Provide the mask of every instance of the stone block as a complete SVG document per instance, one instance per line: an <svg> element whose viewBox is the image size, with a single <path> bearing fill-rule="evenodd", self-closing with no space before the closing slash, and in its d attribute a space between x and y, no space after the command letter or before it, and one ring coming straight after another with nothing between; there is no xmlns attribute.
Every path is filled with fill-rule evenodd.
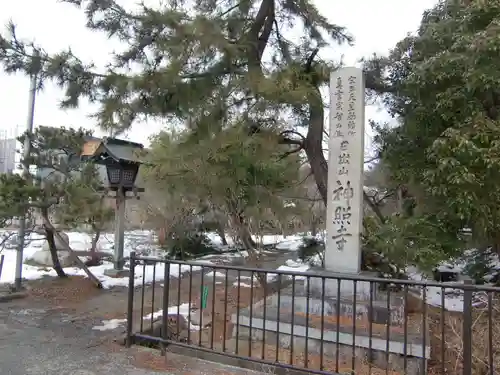
<svg viewBox="0 0 500 375"><path fill-rule="evenodd" d="M377 295L379 287L376 282L372 282L361 280L350 280L353 276L366 277L375 277L376 275L370 272L363 272L355 275L351 274L333 273L320 268L312 269L310 271L317 273L319 277L308 277L309 282L304 283L305 292L321 298L328 297L349 297L355 295L359 298L364 299L375 299Z"/></svg>
<svg viewBox="0 0 500 375"><path fill-rule="evenodd" d="M297 283L282 290L278 294L272 295L254 304L250 312L250 308L241 309L238 314L232 314L231 321L239 328L233 330L234 339L242 339L246 336L254 340L261 340L265 338L266 342L279 342L282 348L292 347L292 339L294 350L307 350L312 353L320 354L322 347L324 355L331 359L338 347L341 359L351 359L354 352L357 359L364 358L379 368L392 370L401 369L406 363L408 375L425 375L426 362L430 357L430 342L424 342L421 331L415 331L410 327L404 327L404 302L403 297L394 292L390 298L386 293L379 292L376 299L355 295L338 298L330 296L305 293L304 282ZM428 327L416 327L421 330Z"/></svg>
<svg viewBox="0 0 500 375"><path fill-rule="evenodd" d="M127 269L123 269L119 270L112 268L113 269L108 269L104 270L104 275L114 278L121 278L128 277L130 273L131 272Z"/></svg>

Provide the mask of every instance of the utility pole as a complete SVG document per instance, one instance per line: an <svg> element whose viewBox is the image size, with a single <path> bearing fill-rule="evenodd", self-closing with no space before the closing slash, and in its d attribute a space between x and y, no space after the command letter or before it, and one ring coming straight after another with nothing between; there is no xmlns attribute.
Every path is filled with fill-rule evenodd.
<svg viewBox="0 0 500 375"><path fill-rule="evenodd" d="M24 141L23 154L24 160L28 159L30 155L31 141L31 136L33 129L35 106L37 79L36 74L30 77L30 88L28 106L28 111L26 132L26 136ZM18 234L18 248L16 261L15 282L14 287L16 291L21 291L22 287L23 250L24 250L26 227L26 218L28 209L26 207L23 214L20 219ZM30 172L28 164L23 163L23 177L28 180Z"/></svg>

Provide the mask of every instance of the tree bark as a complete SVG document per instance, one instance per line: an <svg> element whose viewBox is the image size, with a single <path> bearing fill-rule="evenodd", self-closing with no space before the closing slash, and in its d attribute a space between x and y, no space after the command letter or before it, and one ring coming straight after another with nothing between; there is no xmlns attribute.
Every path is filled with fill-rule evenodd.
<svg viewBox="0 0 500 375"><path fill-rule="evenodd" d="M225 235L224 228L221 223L217 223L217 228L216 230L218 235L221 239L223 245L226 246L228 245L228 243Z"/></svg>
<svg viewBox="0 0 500 375"><path fill-rule="evenodd" d="M94 227L94 235L92 238L91 242L90 257L90 261L85 265L90 266L94 266L98 265L100 260L98 256L97 255L97 244L99 240L101 231L98 229Z"/></svg>
<svg viewBox="0 0 500 375"><path fill-rule="evenodd" d="M307 135L303 146L317 187L325 206L327 205L327 199L328 193L327 189L328 173L328 165L324 155L322 146L324 125L324 110L319 89L316 89L316 94L315 99L310 99L309 108L309 123Z"/></svg>
<svg viewBox="0 0 500 375"><path fill-rule="evenodd" d="M53 268L58 276L58 277L63 278L67 277L61 265L59 260L55 238L54 229L48 227L44 224L45 235L46 233L46 238L49 248L53 265ZM42 209L42 215L44 219L48 221L48 212L44 209Z"/></svg>
<svg viewBox="0 0 500 375"><path fill-rule="evenodd" d="M311 224L311 235L315 238L318 232L317 229L317 218L314 216L313 216Z"/></svg>

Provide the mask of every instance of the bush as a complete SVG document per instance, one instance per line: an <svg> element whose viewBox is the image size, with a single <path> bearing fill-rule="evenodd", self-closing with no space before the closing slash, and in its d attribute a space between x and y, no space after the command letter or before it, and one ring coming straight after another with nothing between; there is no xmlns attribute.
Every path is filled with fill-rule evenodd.
<svg viewBox="0 0 500 375"><path fill-rule="evenodd" d="M176 236L169 239L166 242L162 247L166 253L165 257L171 259L182 260L186 260L220 252L218 248L214 247L206 236L206 235L200 232L195 232L193 233L189 233L185 236L180 237Z"/></svg>
<svg viewBox="0 0 500 375"><path fill-rule="evenodd" d="M498 255L490 248L481 251L476 249L467 251L460 260L465 264L463 271L463 273L473 279L476 284L483 284L486 282L490 282L498 284L499 280L500 264L498 260Z"/></svg>
<svg viewBox="0 0 500 375"><path fill-rule="evenodd" d="M320 266L324 267L324 255L325 245L324 241L314 237L307 236L302 238L302 244L298 250L298 254L299 258L302 262L311 264L313 266Z"/></svg>

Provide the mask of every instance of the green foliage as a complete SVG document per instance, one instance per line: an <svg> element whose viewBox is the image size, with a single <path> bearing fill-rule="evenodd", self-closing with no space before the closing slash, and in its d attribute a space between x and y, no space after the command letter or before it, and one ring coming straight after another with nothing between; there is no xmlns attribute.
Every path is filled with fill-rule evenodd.
<svg viewBox="0 0 500 375"><path fill-rule="evenodd" d="M220 252L218 249L212 246L208 238L202 232L191 232L189 233L185 233L180 237L175 236L168 239L162 248L166 250L166 257L170 259L186 260Z"/></svg>
<svg viewBox="0 0 500 375"><path fill-rule="evenodd" d="M310 1L282 0L232 0L221 3L205 0L194 3L169 2L158 8L152 8L142 3L133 14L114 1L91 0L84 2L77 0L63 1L85 8L88 28L128 43L126 49L116 53L105 74L98 74L91 63L86 65L68 49L55 55L48 55L40 46L17 39L15 25L9 25L8 33L0 38L0 61L8 72L38 73L42 81L52 80L65 89L64 107L76 107L83 96L102 105L96 117L101 127L122 130L128 128L133 120L141 116L171 116L194 121L200 126L220 126L220 118L254 106L253 112L267 113L267 119L273 116L258 97L264 96L276 104L293 104L297 113L307 113L307 108L300 108L308 95L315 92L310 83L327 81L330 67L324 62L319 62L305 70L314 50L328 46L330 41L351 43L352 39L343 28L328 22ZM281 29L292 23L304 26L304 32L299 42L295 43L282 36ZM261 67L264 49L270 54L269 65L264 71ZM141 66L143 71L133 74L125 69L131 65Z"/></svg>
<svg viewBox="0 0 500 375"><path fill-rule="evenodd" d="M324 261L323 256L324 258L325 243L319 239L315 237L305 236L303 238L303 242L300 246L298 250L298 256L301 261L309 263L315 266L323 266Z"/></svg>
<svg viewBox="0 0 500 375"><path fill-rule="evenodd" d="M412 217L403 217L395 215L387 218L385 224L380 224L369 218L365 218L365 231L363 237L363 246L367 251L380 254L392 264L401 269L410 264L417 264L425 271L430 271L438 262L460 254L463 250L463 241L458 234L446 227L446 223L431 215Z"/></svg>
<svg viewBox="0 0 500 375"><path fill-rule="evenodd" d="M116 52L104 71L97 72L93 64L84 62L68 50L50 56L42 47L17 38L15 26L10 24L7 32L0 36L0 64L10 73L38 74L41 88L46 81L53 81L65 90L62 107L77 107L81 98L86 98L100 107L94 118L99 126L116 134L128 129L134 121L149 118L168 119L171 124L185 126L201 138L211 137L229 126L244 126L248 132L267 130L279 131L281 142L296 148L285 152L296 152L308 148L306 154L313 168L322 199L326 201L326 161L322 151L324 110L321 88L327 85L331 70L336 69L340 64L320 59L319 52L332 44L352 43L353 39L343 28L329 22L310 0L231 0L220 3L209 0L202 0L194 2L170 1L155 8L140 3L131 11L115 1L88 0L63 0L67 3L84 8L88 28L127 43L123 50ZM301 38L287 38L284 34L291 24L301 29ZM308 138L295 131L299 127L308 128Z"/></svg>
<svg viewBox="0 0 500 375"><path fill-rule="evenodd" d="M26 208L30 206L30 201L38 201L40 197L40 191L25 179L18 175L12 174L0 174L0 223L1 227L5 227L12 219L23 215Z"/></svg>
<svg viewBox="0 0 500 375"><path fill-rule="evenodd" d="M205 205L222 208L228 215L241 215L256 217L264 210L284 210L284 200L277 195L284 192L297 181L299 158L281 158L284 148L276 142L276 134L256 134L250 137L237 126L220 132L216 136L205 139L195 139L189 131L177 133L164 132L157 136L152 143L150 155L153 166L146 170L147 178L152 179L157 188L163 188L172 194L180 192L179 200L184 202L191 201L195 210Z"/></svg>
<svg viewBox="0 0 500 375"><path fill-rule="evenodd" d="M112 221L114 217L114 208L106 206L105 201L106 197L103 192L101 178L95 165L91 164L87 164L80 167L79 176L72 179L72 182L66 186L65 195L61 202L57 207L56 211L57 219L66 224L75 227L85 224L89 225L95 232L103 230L105 225Z"/></svg>
<svg viewBox="0 0 500 375"><path fill-rule="evenodd" d="M92 133L81 129L77 130L63 128L39 127L30 135L23 135L18 141L24 142L26 136L28 136L31 144L29 156L21 160L24 169L34 165L37 169L35 174L30 173L21 175L0 175L0 204L2 208L2 218L4 222L23 214L25 209L30 208L37 210L46 216L50 213L54 214L58 223L75 227L84 224L90 224L94 229L101 228L103 224L109 221L112 216L112 211L102 205L102 194L98 192L100 180L94 166L82 166L80 162L80 152L85 141Z"/></svg>
<svg viewBox="0 0 500 375"><path fill-rule="evenodd" d="M367 68L385 70L386 83L389 89L382 93L385 104L400 124L394 128L379 126L377 140L382 161L388 168L394 186L404 186L415 209L403 216L390 218L385 225L368 233L368 244L394 259L400 257L403 262L423 262L426 266L454 255L470 242L461 234L464 227L471 228L475 244L483 249L489 246L500 249L499 229L500 189L496 182L499 176L500 94L498 90L499 72L494 58L498 53L500 42L495 36L500 29L500 0L483 2L442 2L424 14L418 34L409 36L397 44L389 56L367 62Z"/></svg>

